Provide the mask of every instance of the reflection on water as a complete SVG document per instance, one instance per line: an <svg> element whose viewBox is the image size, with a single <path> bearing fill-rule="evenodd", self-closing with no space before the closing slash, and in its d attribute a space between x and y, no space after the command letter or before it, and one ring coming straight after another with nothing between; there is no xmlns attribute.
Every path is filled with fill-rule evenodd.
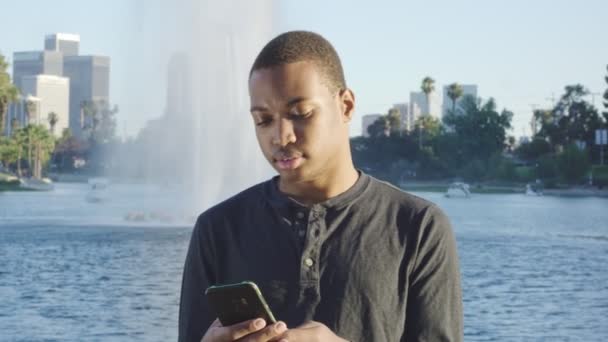
<svg viewBox="0 0 608 342"><path fill-rule="evenodd" d="M86 186L60 184L53 193L0 193L0 340L121 341L158 341L175 340L181 272L191 229L190 213L181 213L176 201L177 191L139 186L113 185L112 202L93 204L84 201ZM441 194L418 193L443 207L452 220L457 237L463 277L466 341L574 340L603 341L608 338L608 275L605 271L608 264L608 199L578 198L528 197L517 195L477 195L470 199L444 199ZM130 211L166 213L175 217L173 222L159 222L152 219L142 223L125 221L123 216Z"/></svg>

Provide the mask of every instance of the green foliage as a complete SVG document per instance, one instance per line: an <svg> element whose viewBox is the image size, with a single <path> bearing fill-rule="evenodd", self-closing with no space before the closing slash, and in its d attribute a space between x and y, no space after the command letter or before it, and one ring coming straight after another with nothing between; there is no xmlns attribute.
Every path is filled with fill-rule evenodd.
<svg viewBox="0 0 608 342"><path fill-rule="evenodd" d="M509 111L505 110L499 113L496 109L496 105L492 97L487 102L483 103L469 96L465 96L461 102L464 113L460 115L449 114L444 120L453 129L456 136L456 141L460 146L459 152L463 160L488 160L491 156L504 150L507 136L507 130L511 128L511 122L513 114Z"/></svg>
<svg viewBox="0 0 608 342"><path fill-rule="evenodd" d="M6 126L6 117L9 103L16 101L18 97L18 90L11 82L10 77L7 71L9 65L4 56L0 53L0 135L2 135Z"/></svg>
<svg viewBox="0 0 608 342"><path fill-rule="evenodd" d="M597 186L604 187L608 186L608 165L595 165L592 167L593 183L593 184Z"/></svg>
<svg viewBox="0 0 608 342"><path fill-rule="evenodd" d="M545 140L541 138L535 138L530 142L522 144L516 149L515 154L519 157L527 161L534 161L544 155L552 152L552 146Z"/></svg>
<svg viewBox="0 0 608 342"><path fill-rule="evenodd" d="M421 89L427 96L435 90L435 80L432 78L428 76L426 76L422 81L421 85Z"/></svg>
<svg viewBox="0 0 608 342"><path fill-rule="evenodd" d="M582 151L574 145L568 145L558 157L559 172L561 176L566 182L573 183L577 183L583 180L583 179L590 169L590 163L588 155L585 151Z"/></svg>
<svg viewBox="0 0 608 342"><path fill-rule="evenodd" d="M533 181L538 178L536 175L536 167L528 166L520 166L514 168L515 172L515 176L518 181L524 182L528 183Z"/></svg>
<svg viewBox="0 0 608 342"><path fill-rule="evenodd" d="M608 86L603 95L603 99L604 99L603 105L605 109L603 113L605 123L606 122L608 122ZM605 80L607 84L608 85L608 73L605 77ZM607 73L608 71L608 64L607 66Z"/></svg>
<svg viewBox="0 0 608 342"><path fill-rule="evenodd" d="M553 148L553 152L557 152L559 147L568 145L578 140L585 142L587 146L594 146L595 130L601 128L605 120L599 114L598 110L590 103L584 100L584 97L590 93L586 88L579 84L566 86L560 100L552 110L538 110L534 112L534 119L537 125L540 129L536 138L548 141Z"/></svg>
<svg viewBox="0 0 608 342"><path fill-rule="evenodd" d="M387 116L386 114L386 119L388 122L389 127L391 136L392 135L398 134L402 131L401 118L401 114L398 109L389 109Z"/></svg>
<svg viewBox="0 0 608 342"><path fill-rule="evenodd" d="M494 180L518 181L518 175L515 164L509 159L502 156L502 154L495 154L489 159L488 164L487 172L486 176Z"/></svg>
<svg viewBox="0 0 608 342"><path fill-rule="evenodd" d="M538 178L544 181L556 180L558 176L558 166L557 161L554 156L550 155L545 155L540 157L538 161L537 172Z"/></svg>
<svg viewBox="0 0 608 342"><path fill-rule="evenodd" d="M118 111L118 106L111 107L107 102L103 101L96 102L84 101L81 105L83 115L82 122L83 131L87 133L90 142L92 146L109 143L115 140L116 123L115 116Z"/></svg>
<svg viewBox="0 0 608 342"><path fill-rule="evenodd" d="M456 102L463 94L463 89L461 85L457 83L453 83L448 86L447 96L451 99L452 103L452 107L451 114L455 115L456 113Z"/></svg>
<svg viewBox="0 0 608 342"><path fill-rule="evenodd" d="M377 138L384 137L390 135L390 122L387 118L386 116L382 116L375 121L370 125L367 128L369 136L372 138Z"/></svg>
<svg viewBox="0 0 608 342"><path fill-rule="evenodd" d="M50 127L50 131L53 135L54 133L55 127L59 119L58 115L54 112L49 112L51 113L48 113L47 119L49 123Z"/></svg>
<svg viewBox="0 0 608 342"><path fill-rule="evenodd" d="M0 162L4 168L9 168L10 165L17 162L19 154L19 148L20 148L15 139L11 139L6 137L0 137Z"/></svg>
<svg viewBox="0 0 608 342"><path fill-rule="evenodd" d="M460 171L461 175L466 181L470 182L483 180L486 173L486 168L484 164L481 160L476 159L467 163Z"/></svg>
<svg viewBox="0 0 608 342"><path fill-rule="evenodd" d="M590 156L599 157L593 141L595 129L605 124L597 109L584 100L588 91L581 85L565 86L564 94L553 109L534 111L534 119L539 130L532 140L517 147L513 138L507 135L511 127L512 113L505 109L499 111L493 98L484 102L469 95L459 100L458 112L452 111L444 119L443 123L428 116L419 117L414 130L396 135L391 127L391 116L394 122L397 117L394 111L376 121L369 129L372 138L353 138L354 159L357 166L363 166L382 178L389 179L402 179L409 176L418 179L430 179L459 177L468 181L497 180L516 182L530 182L540 178L549 187L557 185L558 181L573 184L581 182L587 176L591 163ZM458 84L452 84L450 95L455 100L461 97ZM587 149L581 151L573 145L576 140L586 142ZM508 157L506 152L514 152L516 158Z"/></svg>
<svg viewBox="0 0 608 342"><path fill-rule="evenodd" d="M30 175L41 179L43 166L48 162L55 146L55 140L48 130L42 125L29 125L13 132L11 137L4 137L0 139L0 158L5 168L13 168L20 177L21 175L21 165L22 159L26 159Z"/></svg>

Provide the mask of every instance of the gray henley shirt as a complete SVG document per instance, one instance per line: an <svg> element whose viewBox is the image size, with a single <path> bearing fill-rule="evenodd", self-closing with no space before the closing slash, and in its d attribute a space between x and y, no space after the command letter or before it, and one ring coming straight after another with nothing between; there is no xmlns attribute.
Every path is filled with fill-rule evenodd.
<svg viewBox="0 0 608 342"><path fill-rule="evenodd" d="M199 341L215 318L208 306L204 293L207 286L251 280L258 284L276 318L293 328L309 320L321 321L336 334L350 341L461 341L463 337L463 318L459 268L455 241L449 221L442 211L433 204L360 172L357 182L347 191L322 203L306 207L289 198L278 190L278 177L254 186L211 208L199 216L193 231L183 274L179 321L179 341Z"/></svg>

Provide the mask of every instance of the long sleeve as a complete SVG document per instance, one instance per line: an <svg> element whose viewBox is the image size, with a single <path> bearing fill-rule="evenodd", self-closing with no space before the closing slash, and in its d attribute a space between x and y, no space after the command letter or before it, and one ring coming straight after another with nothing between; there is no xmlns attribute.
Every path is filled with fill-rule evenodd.
<svg viewBox="0 0 608 342"><path fill-rule="evenodd" d="M183 272L182 286L180 302L179 319L179 342L200 342L204 334L214 319L209 311L207 301L204 294L207 287L214 283L213 260L213 245L210 240L210 233L205 217L205 213L199 217L193 230Z"/></svg>
<svg viewBox="0 0 608 342"><path fill-rule="evenodd" d="M456 244L450 223L445 215L436 206L431 206L426 211L422 220L418 237L418 247L414 264L410 277L406 318L406 334L402 340L408 341L463 341L463 315L459 265Z"/></svg>

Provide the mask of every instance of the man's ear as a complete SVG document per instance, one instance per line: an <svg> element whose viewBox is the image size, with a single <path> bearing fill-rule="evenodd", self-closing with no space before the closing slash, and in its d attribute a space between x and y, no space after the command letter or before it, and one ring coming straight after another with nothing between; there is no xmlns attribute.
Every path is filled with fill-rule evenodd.
<svg viewBox="0 0 608 342"><path fill-rule="evenodd" d="M350 122L354 114L355 108L355 96L351 89L345 89L341 90L338 94L339 99L342 113L342 117L345 122Z"/></svg>

